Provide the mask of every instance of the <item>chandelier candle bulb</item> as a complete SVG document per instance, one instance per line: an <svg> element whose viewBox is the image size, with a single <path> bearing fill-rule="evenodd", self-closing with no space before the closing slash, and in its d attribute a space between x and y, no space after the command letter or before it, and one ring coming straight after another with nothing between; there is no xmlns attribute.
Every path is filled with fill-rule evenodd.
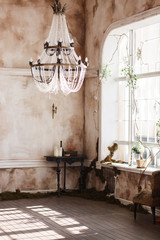
<svg viewBox="0 0 160 240"><path fill-rule="evenodd" d="M72 39L70 43L70 46L73 47L74 47L74 40Z"/></svg>
<svg viewBox="0 0 160 240"><path fill-rule="evenodd" d="M40 56L38 56L37 62L39 65L41 61Z"/></svg>
<svg viewBox="0 0 160 240"><path fill-rule="evenodd" d="M85 65L88 66L88 58L86 56L85 61Z"/></svg>
<svg viewBox="0 0 160 240"><path fill-rule="evenodd" d="M49 44L50 43L46 41L44 44L44 49L48 48Z"/></svg>
<svg viewBox="0 0 160 240"><path fill-rule="evenodd" d="M61 47L62 47L62 41L59 40L58 42L58 46Z"/></svg>
<svg viewBox="0 0 160 240"><path fill-rule="evenodd" d="M81 56L79 56L78 64L80 65L81 63Z"/></svg>

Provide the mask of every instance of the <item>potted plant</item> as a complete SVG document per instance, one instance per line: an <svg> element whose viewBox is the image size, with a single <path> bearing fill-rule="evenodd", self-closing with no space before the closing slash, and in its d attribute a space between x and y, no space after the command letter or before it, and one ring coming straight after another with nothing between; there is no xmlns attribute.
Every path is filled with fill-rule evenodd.
<svg viewBox="0 0 160 240"><path fill-rule="evenodd" d="M136 160L137 164L137 168L145 168L147 160L148 159L143 159L142 155L144 151L144 148L141 142L139 140L132 148L132 152L136 155L137 159Z"/></svg>

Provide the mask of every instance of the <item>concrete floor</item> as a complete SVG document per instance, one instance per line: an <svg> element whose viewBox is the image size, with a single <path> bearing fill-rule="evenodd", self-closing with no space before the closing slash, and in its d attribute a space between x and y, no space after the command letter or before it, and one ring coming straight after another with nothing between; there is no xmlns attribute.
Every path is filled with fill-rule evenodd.
<svg viewBox="0 0 160 240"><path fill-rule="evenodd" d="M152 216L138 213L136 223L133 219L133 212L121 207L104 202L88 200L76 197L62 196L60 198L54 197L39 199L31 199L11 201L0 201L0 240L27 240L31 239L36 240L43 240L62 239L69 240L73 239L86 240L160 240L160 222L155 225L152 222Z"/></svg>

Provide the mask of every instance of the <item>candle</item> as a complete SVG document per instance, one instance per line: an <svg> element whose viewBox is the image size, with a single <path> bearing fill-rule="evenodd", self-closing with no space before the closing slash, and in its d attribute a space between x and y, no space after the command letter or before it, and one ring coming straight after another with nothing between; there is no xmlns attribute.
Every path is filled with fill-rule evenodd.
<svg viewBox="0 0 160 240"><path fill-rule="evenodd" d="M54 151L54 156L57 157L59 156L59 150L57 146L55 146Z"/></svg>

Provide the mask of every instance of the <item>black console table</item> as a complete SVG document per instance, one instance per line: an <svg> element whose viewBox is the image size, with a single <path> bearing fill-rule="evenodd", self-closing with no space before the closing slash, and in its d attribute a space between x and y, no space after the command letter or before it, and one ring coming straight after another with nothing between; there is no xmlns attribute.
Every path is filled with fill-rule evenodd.
<svg viewBox="0 0 160 240"><path fill-rule="evenodd" d="M64 156L60 157L50 156L45 156L46 160L49 161L56 162L57 164L57 169L56 167L57 175L57 192L59 197L60 195L61 190L60 187L60 178L61 168L60 163L63 163L64 169L64 176L63 189L65 192L66 188L66 164L69 164L70 165L76 162L80 162L81 163L80 180L79 185L80 191L82 190L82 186L83 182L82 177L82 170L83 166L84 158L83 156Z"/></svg>

